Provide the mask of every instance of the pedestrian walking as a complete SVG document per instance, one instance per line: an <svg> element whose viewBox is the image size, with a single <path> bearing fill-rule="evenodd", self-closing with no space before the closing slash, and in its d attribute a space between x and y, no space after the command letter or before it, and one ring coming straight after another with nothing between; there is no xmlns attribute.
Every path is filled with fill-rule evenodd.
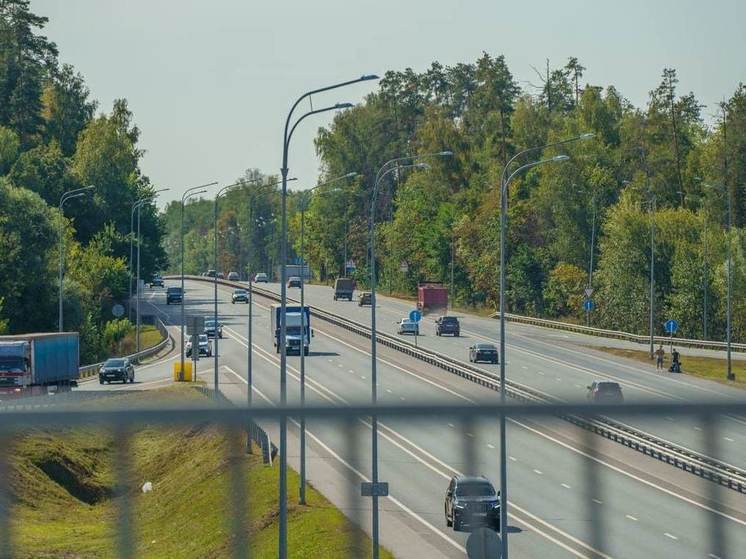
<svg viewBox="0 0 746 559"><path fill-rule="evenodd" d="M660 344L658 349L655 351L656 361L656 370L664 370L664 363L665 351L662 344Z"/></svg>

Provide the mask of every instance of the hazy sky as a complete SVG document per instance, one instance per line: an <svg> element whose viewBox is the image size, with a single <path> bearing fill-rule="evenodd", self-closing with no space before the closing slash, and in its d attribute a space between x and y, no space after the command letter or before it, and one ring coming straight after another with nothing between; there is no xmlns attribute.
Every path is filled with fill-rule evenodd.
<svg viewBox="0 0 746 559"><path fill-rule="evenodd" d="M110 111L113 98L126 97L142 132L141 145L147 152L142 167L156 185L172 187L163 200L178 198L186 187L216 180L228 185L250 167L277 174L281 162L282 130L288 109L298 95L310 89L366 74L411 68L423 72L435 59L446 65L473 61L485 51L492 55L504 54L516 80L538 82L532 66L543 67L548 57L553 66L561 66L573 55L587 68L585 79L595 85L613 84L636 105L658 84L663 67L677 68L682 93L693 90L710 114L715 103L731 94L740 81L746 81L746 3L742 0L542 0L505 2L500 0L317 0L31 0L32 10L51 19L45 33L60 46L60 58L82 72L101 110ZM289 165L301 188L315 183L319 165L312 142L319 126L328 124L330 118L308 118L295 133ZM370 81L315 98L315 106L340 101L358 102L376 86Z"/></svg>

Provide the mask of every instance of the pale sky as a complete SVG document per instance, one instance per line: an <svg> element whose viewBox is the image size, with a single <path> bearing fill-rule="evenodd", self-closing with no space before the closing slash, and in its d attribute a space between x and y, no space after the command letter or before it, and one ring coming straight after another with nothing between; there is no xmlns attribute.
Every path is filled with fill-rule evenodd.
<svg viewBox="0 0 746 559"><path fill-rule="evenodd" d="M288 109L297 96L310 89L367 74L410 68L423 72L435 59L445 65L474 61L485 51L494 56L503 54L517 80L538 83L531 66L543 67L548 57L552 66L561 66L573 55L587 68L585 80L594 85L614 84L632 103L641 104L659 81L664 66L678 69L681 93L693 91L712 114L715 103L731 95L740 81L746 81L746 3L742 0L543 0L505 2L500 0L263 0L31 0L32 11L51 18L45 33L59 45L61 61L73 64L84 76L101 110L110 111L113 98L126 97L142 132L141 147L148 151L141 166L157 187L171 187L161 201L178 198L187 187L216 180L228 185L250 167L277 174L281 163L282 130ZM318 127L330 123L330 116L307 118L296 132L290 155L290 175L299 177L299 188L315 184L319 166L312 143ZM316 107L341 101L358 102L377 85L369 81L315 98Z"/></svg>

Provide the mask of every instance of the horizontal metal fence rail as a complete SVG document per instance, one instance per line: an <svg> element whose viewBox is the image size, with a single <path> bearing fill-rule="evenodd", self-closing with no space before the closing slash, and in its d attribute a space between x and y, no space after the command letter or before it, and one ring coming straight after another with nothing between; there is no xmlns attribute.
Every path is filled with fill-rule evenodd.
<svg viewBox="0 0 746 559"><path fill-rule="evenodd" d="M718 419L725 414L746 414L746 404L693 403L600 405L540 404L522 403L464 404L424 403L416 405L385 405L253 407L231 406L218 398L210 405L157 408L75 408L38 411L0 411L0 439L6 452L0 453L0 557L14 557L15 545L12 527L13 507L9 456L14 435L26 433L31 428L58 430L78 426L101 426L114 432L115 541L118 556L123 559L134 558L137 552L135 537L137 525L134 502L139 486L133 475L133 455L129 450L133 435L139 427L180 425L187 426L210 424L218 425L235 434L245 430L248 423L260 420L275 421L303 418L337 422L346 435L342 439L344 459L358 469L359 438L354 431L360 424L358 420L374 416L381 419L406 419L413 420L453 418L462 431L464 472L476 473L476 437L465 436L477 420L494 420L499 417L538 419L560 416L592 417L597 413L621 413L631 416L700 418L712 451L716 450ZM251 500L244 471L237 467L240 450L232 436L229 451L230 491L226 491L226 519L232 519L230 546L234 557L248 557L251 540L246 520L248 507ZM702 525L708 534L707 541L715 556L724 557L728 551L722 514L709 514L709 525ZM595 549L606 551L608 534L604 529L606 508L588 511L591 524L590 543ZM360 493L354 489L359 477L351 476L345 479L351 489L347 495L348 509L353 520L359 525ZM586 460L585 488L599 489L602 478L595 472L600 467L591 460ZM354 529L351 556L363 557L365 552L360 533ZM707 484L710 503L721 503L721 485ZM596 438L589 436L586 441L593 454Z"/></svg>
<svg viewBox="0 0 746 559"><path fill-rule="evenodd" d="M651 338L647 335L639 335L626 332L591 327L553 320L506 313L506 320L518 323L573 332L583 334L622 340L643 344L649 344ZM728 347L725 342L710 340L703 340L680 338L673 338L674 344L681 347L687 347L701 349L724 350ZM731 343L731 350L739 352L746 352L746 343ZM672 339L667 336L654 336L654 343L661 343L668 344ZM490 318L499 318L499 313L493 313Z"/></svg>
<svg viewBox="0 0 746 559"><path fill-rule="evenodd" d="M123 356L134 362L139 362L139 360L147 358L158 353L167 347L172 340L168 331L164 324L159 317L156 321L156 327L162 335L163 339L160 343L136 353L127 356ZM83 379L91 377L96 375L103 364L102 362L83 366L79 368L79 378Z"/></svg>
<svg viewBox="0 0 746 559"><path fill-rule="evenodd" d="M593 418L570 414L558 415L563 419L598 435L673 466L746 495L746 470L709 456L695 452L650 434L605 417L596 411ZM495 391L500 391L499 378L474 366L437 352L419 347L382 332L378 332L377 339L380 344L425 362L470 381ZM561 405L561 401L547 394L510 380L506 380L506 394L519 402ZM313 316L367 338L371 336L370 327L309 305ZM279 294L251 285L257 294L270 300L279 301ZM247 284L218 279L218 283L228 286L246 288ZM212 283L213 279L200 276L185 276L186 279ZM298 302L289 297L289 301Z"/></svg>

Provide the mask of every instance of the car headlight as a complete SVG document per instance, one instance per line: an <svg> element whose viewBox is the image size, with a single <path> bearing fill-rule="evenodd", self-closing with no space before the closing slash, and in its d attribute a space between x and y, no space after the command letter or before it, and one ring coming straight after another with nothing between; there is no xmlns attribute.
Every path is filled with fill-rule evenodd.
<svg viewBox="0 0 746 559"><path fill-rule="evenodd" d="M459 503L454 503L454 507L457 509L462 510L465 508L465 504Z"/></svg>

